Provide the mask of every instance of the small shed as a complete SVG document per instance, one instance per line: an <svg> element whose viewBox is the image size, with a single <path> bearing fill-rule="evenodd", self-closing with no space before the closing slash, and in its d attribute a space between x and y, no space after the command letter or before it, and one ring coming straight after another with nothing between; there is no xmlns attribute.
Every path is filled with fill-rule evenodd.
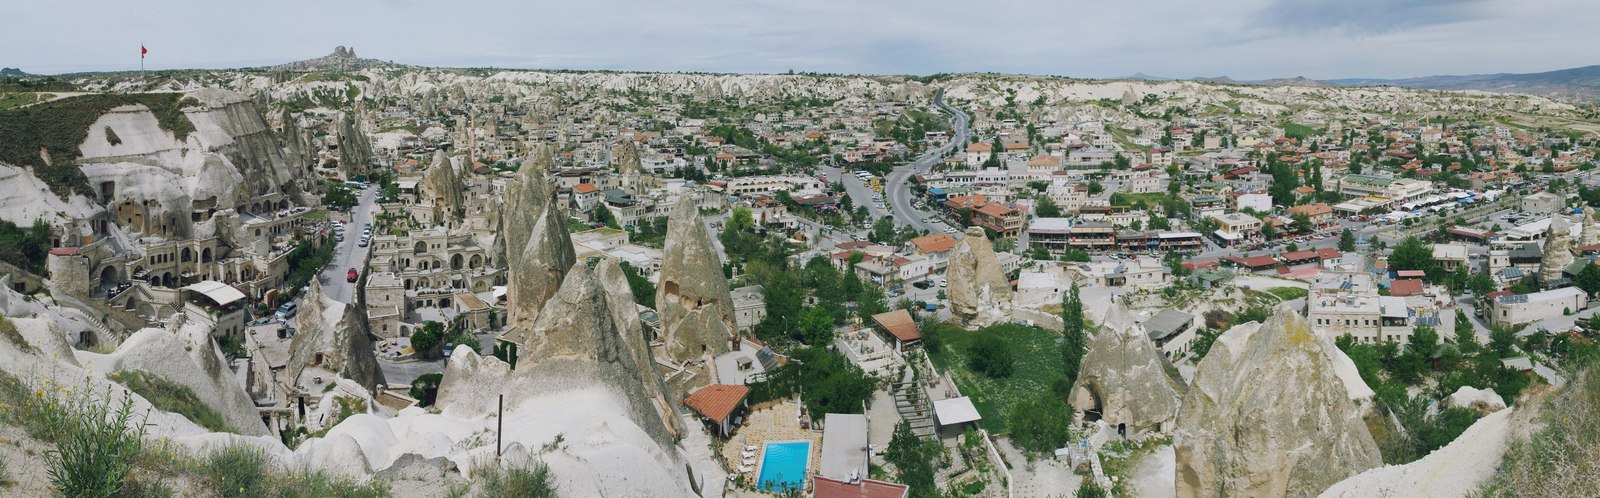
<svg viewBox="0 0 1600 498"><path fill-rule="evenodd" d="M937 423L941 431L950 428L954 427L964 430L966 424L974 424L982 418L969 397L960 397L934 401L933 406Z"/></svg>

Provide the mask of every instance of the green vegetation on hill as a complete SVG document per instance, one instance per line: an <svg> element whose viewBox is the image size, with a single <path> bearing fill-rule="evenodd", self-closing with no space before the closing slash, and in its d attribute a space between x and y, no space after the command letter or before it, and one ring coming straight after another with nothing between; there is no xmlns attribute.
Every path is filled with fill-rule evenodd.
<svg viewBox="0 0 1600 498"><path fill-rule="evenodd" d="M95 193L75 161L82 155L79 146L86 139L90 127L101 115L118 106L140 104L150 109L163 129L170 131L181 141L195 128L180 108L194 101L174 92L150 94L99 94L71 97L26 107L0 110L0 162L31 167L35 175L49 185L54 193L64 198L73 193L91 196ZM48 153L48 164L41 152Z"/></svg>
<svg viewBox="0 0 1600 498"><path fill-rule="evenodd" d="M1565 388L1542 405L1537 431L1526 437L1510 442L1499 469L1481 492L1483 496L1527 497L1562 496L1592 496L1600 486L1600 422L1600 368L1590 367Z"/></svg>
<svg viewBox="0 0 1600 498"><path fill-rule="evenodd" d="M232 432L215 410L201 402L191 389L141 370L133 370L112 374L108 378L120 383L144 397L158 409L179 414L200 426L215 432Z"/></svg>
<svg viewBox="0 0 1600 498"><path fill-rule="evenodd" d="M1302 140L1308 137L1321 134L1321 131L1308 126L1290 122L1283 122L1284 136L1298 140Z"/></svg>
<svg viewBox="0 0 1600 498"><path fill-rule="evenodd" d="M4 262L36 274L44 275L47 254L50 249L50 226L42 220L36 220L30 228L19 227L10 221L0 220L0 262Z"/></svg>

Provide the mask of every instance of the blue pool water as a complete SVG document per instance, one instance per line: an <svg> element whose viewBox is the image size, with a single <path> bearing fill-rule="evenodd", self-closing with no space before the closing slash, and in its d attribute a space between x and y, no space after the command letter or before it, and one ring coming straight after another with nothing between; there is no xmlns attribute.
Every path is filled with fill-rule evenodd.
<svg viewBox="0 0 1600 498"><path fill-rule="evenodd" d="M809 458L809 442L803 441L766 443L758 480L758 489L770 491L781 491L785 489L803 489Z"/></svg>

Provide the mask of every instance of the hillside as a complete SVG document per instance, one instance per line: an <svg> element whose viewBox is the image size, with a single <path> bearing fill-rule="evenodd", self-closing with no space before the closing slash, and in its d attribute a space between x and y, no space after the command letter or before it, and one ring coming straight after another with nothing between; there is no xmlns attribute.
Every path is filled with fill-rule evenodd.
<svg viewBox="0 0 1600 498"><path fill-rule="evenodd" d="M1535 73L1508 73L1465 75L1442 75L1403 79L1336 79L1327 82L1347 86L1362 86L1385 85L1424 89L1455 90L1476 90L1577 98L1584 99L1600 99L1600 64L1582 67Z"/></svg>

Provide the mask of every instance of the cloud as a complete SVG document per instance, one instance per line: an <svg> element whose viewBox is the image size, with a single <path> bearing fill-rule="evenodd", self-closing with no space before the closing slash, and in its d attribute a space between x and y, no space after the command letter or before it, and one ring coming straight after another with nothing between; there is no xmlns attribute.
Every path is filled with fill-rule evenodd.
<svg viewBox="0 0 1600 498"><path fill-rule="evenodd" d="M1486 0L1276 0L1256 14L1257 27L1295 31L1309 31L1328 30L1359 34L1379 34L1407 28L1454 23L1475 19L1486 14L1482 7Z"/></svg>

